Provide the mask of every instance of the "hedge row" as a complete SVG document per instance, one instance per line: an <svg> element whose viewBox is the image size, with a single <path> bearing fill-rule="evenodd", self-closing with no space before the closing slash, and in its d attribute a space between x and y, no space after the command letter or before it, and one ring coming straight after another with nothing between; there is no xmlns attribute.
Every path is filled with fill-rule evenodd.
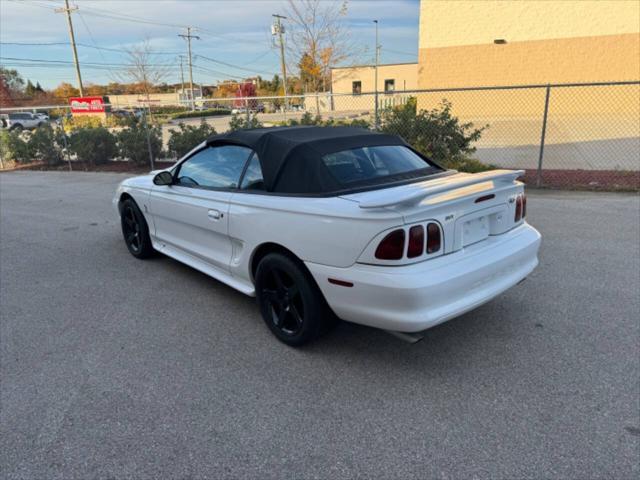
<svg viewBox="0 0 640 480"><path fill-rule="evenodd" d="M67 124L64 128L53 128L48 123L31 132L27 131L23 132L0 130L0 152L3 162L24 164L32 162L43 162L50 166L57 166L65 160L67 150L77 160L91 166L103 164L117 157L127 160L137 165L144 165L149 163L149 148L154 159L165 156L179 158L210 136L216 133L215 129L204 121L197 126L180 124L177 129L171 129L166 153L162 149L162 132L160 126L151 126L147 129L144 124L132 122L126 127L114 132L106 128L99 123L89 121L83 126Z"/></svg>
<svg viewBox="0 0 640 480"><path fill-rule="evenodd" d="M171 116L174 119L194 118L203 117L223 115L228 115L232 112L228 109L224 108L215 108L211 109L196 111L190 111L176 114Z"/></svg>

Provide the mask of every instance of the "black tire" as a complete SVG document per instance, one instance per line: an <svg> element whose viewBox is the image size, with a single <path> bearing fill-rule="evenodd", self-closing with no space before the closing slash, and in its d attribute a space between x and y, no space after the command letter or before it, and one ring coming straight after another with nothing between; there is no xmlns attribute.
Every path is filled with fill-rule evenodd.
<svg viewBox="0 0 640 480"><path fill-rule="evenodd" d="M265 256L258 265L255 278L256 294L259 308L264 321L275 336L284 343L291 346L299 346L314 340L324 333L335 323L334 316L314 280L305 268L298 260L279 253L272 253Z"/></svg>
<svg viewBox="0 0 640 480"><path fill-rule="evenodd" d="M23 130L23 126L20 124L16 124L11 127L10 130L18 131L19 132Z"/></svg>
<svg viewBox="0 0 640 480"><path fill-rule="evenodd" d="M154 252L149 234L148 226L143 214L133 200L129 198L123 201L120 207L121 223L122 231L126 246L131 254L138 259L142 259L149 258Z"/></svg>

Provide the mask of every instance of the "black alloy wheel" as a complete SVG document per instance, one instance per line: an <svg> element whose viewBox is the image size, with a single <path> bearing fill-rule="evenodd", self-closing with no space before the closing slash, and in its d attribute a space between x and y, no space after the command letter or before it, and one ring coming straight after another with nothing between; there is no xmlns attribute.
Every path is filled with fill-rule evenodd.
<svg viewBox="0 0 640 480"><path fill-rule="evenodd" d="M317 338L335 324L335 316L328 306L320 290L303 263L294 257L283 253L270 253L263 258L258 265L255 277L256 294L262 317L268 327L275 336L284 343L291 346L300 346Z"/></svg>
<svg viewBox="0 0 640 480"><path fill-rule="evenodd" d="M271 314L270 319L275 327L279 329L283 334L293 336L300 332L304 321L304 306L299 288L286 272L278 267L274 267L267 273L267 277L261 293L268 305Z"/></svg>
<svg viewBox="0 0 640 480"><path fill-rule="evenodd" d="M121 213L121 224L123 236L127 247L130 253L137 258L147 258L153 253L153 249L149 235L147 223L141 211L133 200L127 199L122 204L120 209Z"/></svg>

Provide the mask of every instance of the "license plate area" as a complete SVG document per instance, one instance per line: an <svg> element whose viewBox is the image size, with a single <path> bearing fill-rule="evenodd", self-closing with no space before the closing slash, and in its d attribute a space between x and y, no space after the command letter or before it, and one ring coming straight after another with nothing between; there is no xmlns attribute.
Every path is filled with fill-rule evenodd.
<svg viewBox="0 0 640 480"><path fill-rule="evenodd" d="M506 205L496 205L496 206L483 209L472 212L458 218L455 225L455 232L453 246L453 251L457 250L472 244L485 240L488 236L502 233L505 217Z"/></svg>
<svg viewBox="0 0 640 480"><path fill-rule="evenodd" d="M465 221L462 225L462 247L476 243L485 239L489 236L489 219L487 215L483 215L483 216Z"/></svg>

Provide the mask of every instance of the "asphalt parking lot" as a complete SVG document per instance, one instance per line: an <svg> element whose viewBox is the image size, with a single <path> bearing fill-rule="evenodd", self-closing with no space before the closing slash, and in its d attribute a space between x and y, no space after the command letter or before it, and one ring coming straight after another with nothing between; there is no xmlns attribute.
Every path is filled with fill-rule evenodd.
<svg viewBox="0 0 640 480"><path fill-rule="evenodd" d="M278 343L263 324L253 300L165 256L139 262L126 251L110 201L115 187L125 176L117 174L19 172L0 175L0 259L1 351L0 475L6 479L243 478L636 478L640 471L640 199L628 194L529 192L528 219L544 235L540 266L528 280L477 310L430 330L423 341L411 346L381 331L344 323L320 341L299 351Z"/></svg>

